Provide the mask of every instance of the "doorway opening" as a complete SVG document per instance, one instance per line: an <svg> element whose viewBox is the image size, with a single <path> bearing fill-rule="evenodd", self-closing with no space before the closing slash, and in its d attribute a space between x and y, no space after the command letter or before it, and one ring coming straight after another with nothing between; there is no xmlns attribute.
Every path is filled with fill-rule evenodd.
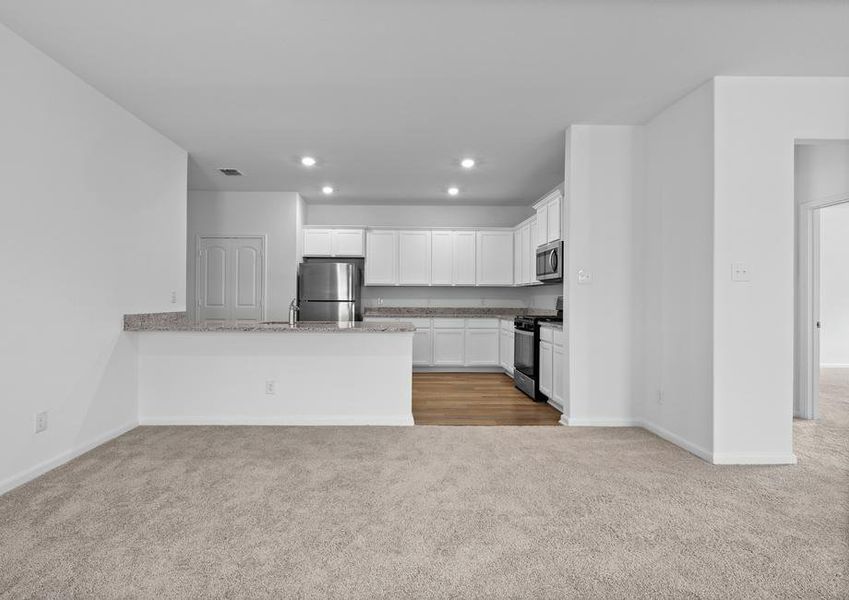
<svg viewBox="0 0 849 600"><path fill-rule="evenodd" d="M794 398L794 417L813 421L822 417L823 402L833 404L849 399L849 375L849 142L811 142L796 146L797 259L796 270L796 366Z"/></svg>

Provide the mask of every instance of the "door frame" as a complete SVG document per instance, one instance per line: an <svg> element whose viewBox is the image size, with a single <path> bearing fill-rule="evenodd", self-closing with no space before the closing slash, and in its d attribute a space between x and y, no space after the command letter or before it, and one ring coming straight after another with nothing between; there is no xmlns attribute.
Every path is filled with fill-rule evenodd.
<svg viewBox="0 0 849 600"><path fill-rule="evenodd" d="M797 209L797 265L795 318L796 322L794 416L803 419L816 419L818 415L820 334L820 263L821 209L849 202L849 195L841 194L799 203Z"/></svg>
<svg viewBox="0 0 849 600"><path fill-rule="evenodd" d="M202 239L252 239L259 240L261 245L261 272L260 289L261 313L260 321L267 321L267 288L268 268L266 259L267 253L267 234L208 234L198 233L195 237L194 261L195 265L194 274L195 279L194 283L195 297L191 307L191 319L197 319L197 311L201 298L200 284L201 280L200 272L201 264L200 257Z"/></svg>

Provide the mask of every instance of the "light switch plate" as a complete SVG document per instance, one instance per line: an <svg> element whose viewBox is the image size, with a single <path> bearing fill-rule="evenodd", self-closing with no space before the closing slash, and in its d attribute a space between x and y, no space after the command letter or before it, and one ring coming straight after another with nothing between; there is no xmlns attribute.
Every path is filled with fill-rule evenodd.
<svg viewBox="0 0 849 600"><path fill-rule="evenodd" d="M739 282L747 282L751 280L751 272L748 264L744 263L734 263L732 266L732 281Z"/></svg>
<svg viewBox="0 0 849 600"><path fill-rule="evenodd" d="M583 285L589 285L592 281L592 276L590 272L583 269L580 269L577 274L578 278L578 284Z"/></svg>

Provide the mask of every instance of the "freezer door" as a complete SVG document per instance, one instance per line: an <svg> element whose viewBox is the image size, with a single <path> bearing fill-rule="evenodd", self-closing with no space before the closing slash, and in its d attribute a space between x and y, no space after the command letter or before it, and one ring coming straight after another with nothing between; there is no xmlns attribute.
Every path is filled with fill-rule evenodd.
<svg viewBox="0 0 849 600"><path fill-rule="evenodd" d="M356 268L352 265L347 263L302 263L300 267L299 291L302 308L306 301L355 301L357 292L355 277Z"/></svg>
<svg viewBox="0 0 849 600"><path fill-rule="evenodd" d="M347 322L356 320L355 310L356 304L353 302L319 301L302 301L300 305L300 312L299 317L300 321L316 321Z"/></svg>

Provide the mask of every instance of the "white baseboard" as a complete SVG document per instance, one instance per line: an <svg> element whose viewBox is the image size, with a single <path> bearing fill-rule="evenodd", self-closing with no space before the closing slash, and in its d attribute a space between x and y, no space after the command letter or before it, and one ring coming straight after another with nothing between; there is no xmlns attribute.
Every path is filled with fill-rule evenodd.
<svg viewBox="0 0 849 600"><path fill-rule="evenodd" d="M819 368L838 368L842 369L844 368L849 369L849 364L839 363L821 363Z"/></svg>
<svg viewBox="0 0 849 600"><path fill-rule="evenodd" d="M722 465L790 465L797 464L797 458L795 454L791 453L761 454L731 453L713 453L712 458L713 464Z"/></svg>
<svg viewBox="0 0 849 600"><path fill-rule="evenodd" d="M689 441L674 433L664 428L647 421L642 421L641 426L648 431L688 451L698 457L708 462L714 462L712 453L706 449Z"/></svg>
<svg viewBox="0 0 849 600"><path fill-rule="evenodd" d="M411 414L398 416L368 415L337 416L313 415L271 416L267 417L245 416L180 416L140 417L139 425L146 426L297 426L410 426L414 425L413 416Z"/></svg>
<svg viewBox="0 0 849 600"><path fill-rule="evenodd" d="M38 477L51 470L76 458L100 445L113 439L137 427L139 423L133 422L107 432L66 452L64 452L25 471L0 482L0 496L5 493Z"/></svg>
<svg viewBox="0 0 849 600"><path fill-rule="evenodd" d="M621 419L587 418L572 418L564 414L561 418L560 425L586 427L638 427L643 424L637 419Z"/></svg>

